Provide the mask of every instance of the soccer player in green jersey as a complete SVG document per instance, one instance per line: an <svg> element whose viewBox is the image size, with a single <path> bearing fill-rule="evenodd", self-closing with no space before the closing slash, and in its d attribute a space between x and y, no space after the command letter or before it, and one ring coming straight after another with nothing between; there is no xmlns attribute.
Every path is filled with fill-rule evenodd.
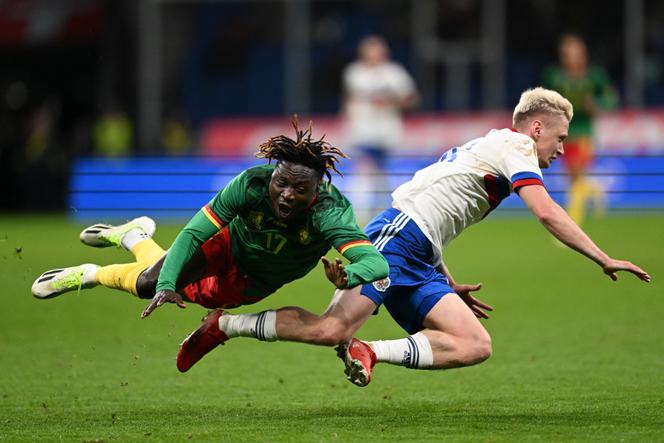
<svg viewBox="0 0 664 443"><path fill-rule="evenodd" d="M177 237L167 253L151 239L156 226L150 218L142 217L120 226L94 225L84 230L80 236L83 243L94 247L121 246L135 254L136 262L102 267L92 264L48 271L41 275L32 286L33 295L43 300L73 290L99 285L124 290L152 302L143 310L142 317L147 317L158 307L169 301L184 309L184 300L210 308L231 308L256 302L273 293L283 285L304 276L322 259L329 279L340 289L352 287L386 278L389 272L387 262L357 225L351 204L331 183L331 170L337 172L338 157L346 157L341 151L324 141L311 139L311 129L300 131L295 120L296 141L284 136L273 137L261 146L258 156L277 163L250 168L236 177L193 217ZM323 256L332 246L351 262L345 268L339 259L331 263ZM257 316L255 325L259 334L268 340L274 332L261 330L264 319ZM274 315L274 311L267 311L266 315Z"/></svg>
<svg viewBox="0 0 664 443"><path fill-rule="evenodd" d="M593 120L599 109L607 110L617 106L617 94L610 82L607 74L600 68L588 65L587 47L579 35L565 34L560 38L559 47L560 66L551 67L544 72L544 85L560 93L572 103L575 113L569 127L569 136L565 144L565 154L562 158L570 178L567 206L568 213L577 224L581 224L584 218L586 205L590 200L594 201L597 210L603 210L603 192L599 185L585 176L593 161Z"/></svg>

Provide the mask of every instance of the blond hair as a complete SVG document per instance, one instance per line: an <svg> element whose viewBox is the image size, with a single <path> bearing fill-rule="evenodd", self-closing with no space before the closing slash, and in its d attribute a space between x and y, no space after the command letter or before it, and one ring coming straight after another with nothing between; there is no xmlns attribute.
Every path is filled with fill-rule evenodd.
<svg viewBox="0 0 664 443"><path fill-rule="evenodd" d="M517 126L528 118L538 114L551 114L564 115L570 122L573 116L573 106L569 101L557 92L540 87L536 87L523 92L518 103L513 112L513 126Z"/></svg>

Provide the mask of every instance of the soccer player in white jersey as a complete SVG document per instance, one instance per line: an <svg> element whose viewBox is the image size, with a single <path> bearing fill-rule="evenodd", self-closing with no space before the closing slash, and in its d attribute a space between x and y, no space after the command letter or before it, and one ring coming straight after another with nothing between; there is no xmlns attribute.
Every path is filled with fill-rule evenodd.
<svg viewBox="0 0 664 443"><path fill-rule="evenodd" d="M636 265L609 257L583 232L560 206L552 200L542 182L541 168L548 168L555 159L564 153L563 144L573 112L571 103L555 91L537 88L524 92L513 114L513 129L493 130L484 136L450 150L437 162L417 172L411 180L396 189L393 194L393 206L375 217L364 230L390 264L390 276L386 279L350 289L337 290L325 313L319 316L297 307L278 309L269 328L273 333L266 340L284 340L331 346L339 344L338 353L345 363L347 379L362 387L369 384L374 363L384 362L416 369L443 369L473 365L485 360L492 354L491 338L477 318L488 318L485 311L493 309L471 295L480 285L457 284L442 260L443 249L467 227L483 219L511 192L516 192L535 216L558 240L597 263L605 274L616 281L618 271L628 271L647 283L651 277ZM400 326L410 335L404 339L367 342L352 338L353 334L380 305L384 305ZM229 315L223 312L216 322L207 321L194 333L217 333L220 329L227 338L242 336L256 337L256 329L267 330L266 325L256 325L262 314ZM326 265L325 271L331 282L345 277L343 265L338 261Z"/></svg>
<svg viewBox="0 0 664 443"><path fill-rule="evenodd" d="M419 101L419 96L413 79L402 65L390 59L390 51L387 43L381 36L371 35L362 39L358 46L358 58L344 69L342 78L343 90L343 119L348 138L348 145L353 151L353 159L355 176L352 180L352 192L350 196L359 219L365 222L375 213L375 208L383 208L390 203L389 196L384 191L388 186L383 174L389 157L397 150L401 143L403 128L403 112L416 106Z"/></svg>

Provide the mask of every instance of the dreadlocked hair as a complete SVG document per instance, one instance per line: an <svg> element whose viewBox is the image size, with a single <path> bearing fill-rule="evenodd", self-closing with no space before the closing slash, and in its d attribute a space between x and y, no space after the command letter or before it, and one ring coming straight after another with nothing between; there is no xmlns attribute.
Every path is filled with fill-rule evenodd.
<svg viewBox="0 0 664 443"><path fill-rule="evenodd" d="M336 167L341 164L338 157L349 158L341 150L324 141L324 136L317 140L312 139L312 124L310 120L308 129L302 131L298 127L298 119L296 114L291 121L296 133L296 140L283 135L272 137L266 142L260 145L255 157L278 161L285 161L303 165L311 168L325 175L330 183L332 179L330 169L340 176L344 176Z"/></svg>

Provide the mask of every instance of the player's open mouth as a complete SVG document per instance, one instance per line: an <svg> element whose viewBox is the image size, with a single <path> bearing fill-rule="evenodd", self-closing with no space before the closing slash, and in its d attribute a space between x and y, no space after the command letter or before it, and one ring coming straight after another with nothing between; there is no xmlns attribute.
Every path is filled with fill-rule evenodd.
<svg viewBox="0 0 664 443"><path fill-rule="evenodd" d="M277 212L280 218L287 218L291 213L292 212L292 208L288 205L284 203L278 203L277 206Z"/></svg>

